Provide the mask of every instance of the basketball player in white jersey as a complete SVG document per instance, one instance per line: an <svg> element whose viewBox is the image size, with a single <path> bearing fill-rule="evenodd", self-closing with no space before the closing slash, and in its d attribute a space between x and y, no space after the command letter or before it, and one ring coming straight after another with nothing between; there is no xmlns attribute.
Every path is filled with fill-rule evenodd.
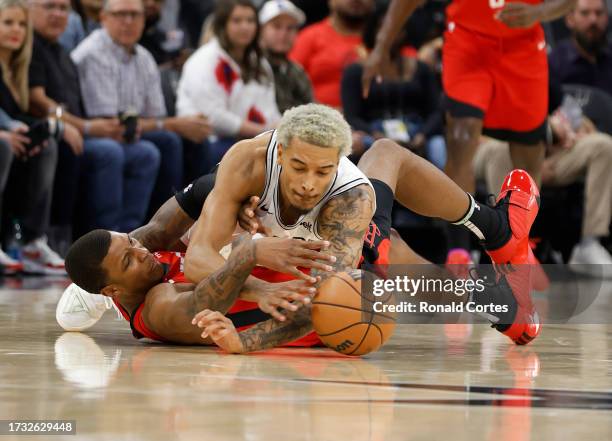
<svg viewBox="0 0 612 441"><path fill-rule="evenodd" d="M428 217L437 217L467 228L478 236L495 264L527 264L529 254L528 233L538 211L539 197L537 186L526 172L517 170L508 175L495 208L478 205L471 196L430 163L389 140L379 140L364 154L357 167L346 158L351 146L351 130L340 113L324 105L308 104L288 110L283 116L277 130L238 143L231 148L220 163L214 188L206 200L198 221L191 236L186 256L185 275L192 280L201 280L219 268L225 262L219 251L231 238L243 204L255 196L259 197L256 222L274 235L330 242L329 252L336 257L332 271L347 271L355 268L361 263L387 265L390 244L391 210L394 198L412 211ZM508 278L514 298L506 300L514 305L506 315L498 317L497 329L518 344L524 344L536 337L541 328L531 300L529 288ZM268 268L316 282L316 278L324 279L331 273L314 268L308 275L298 271L299 260L280 259ZM215 324L211 310L210 321L200 314L200 323L204 328Z"/></svg>

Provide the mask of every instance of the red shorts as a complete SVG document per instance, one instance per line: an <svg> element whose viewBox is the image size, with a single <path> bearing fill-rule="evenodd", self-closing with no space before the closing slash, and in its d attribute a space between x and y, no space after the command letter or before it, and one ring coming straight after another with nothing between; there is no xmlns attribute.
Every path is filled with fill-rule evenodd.
<svg viewBox="0 0 612 441"><path fill-rule="evenodd" d="M536 143L545 136L545 122L548 111L548 69L545 40L543 30L539 26L524 36L503 39L473 32L456 25L445 31L443 54L443 72L442 77L444 90L447 97L447 110L454 117L470 116L483 118L483 124L487 132L494 135L497 131L502 139L514 140L518 142ZM461 105L469 107L476 111L471 114L469 109L461 109Z"/></svg>

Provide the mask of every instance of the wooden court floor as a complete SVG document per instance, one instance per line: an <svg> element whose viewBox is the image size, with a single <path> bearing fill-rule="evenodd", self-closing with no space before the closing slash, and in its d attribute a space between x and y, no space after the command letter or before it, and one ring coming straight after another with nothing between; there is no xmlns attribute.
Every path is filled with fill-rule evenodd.
<svg viewBox="0 0 612 441"><path fill-rule="evenodd" d="M531 346L515 348L506 338L486 325L402 325L384 349L361 359L338 356L328 349L276 349L252 356L225 355L212 348L170 346L138 342L132 338L127 324L110 311L87 333L64 333L55 322L55 305L66 282L62 280L36 279L6 279L0 289L0 420L76 420L76 435L52 436L0 435L0 440L136 440L151 441L196 440L217 441L236 440L259 441L324 440L336 441L429 440L483 440L506 441L551 440L612 441L612 325L549 325ZM608 297L599 300L601 313L612 317L612 288Z"/></svg>

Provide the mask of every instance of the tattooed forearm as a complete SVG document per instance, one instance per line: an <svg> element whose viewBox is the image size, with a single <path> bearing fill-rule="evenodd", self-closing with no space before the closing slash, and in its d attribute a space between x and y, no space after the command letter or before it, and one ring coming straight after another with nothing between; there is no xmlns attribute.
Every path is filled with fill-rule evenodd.
<svg viewBox="0 0 612 441"><path fill-rule="evenodd" d="M174 197L164 203L159 209L148 223L130 233L130 235L140 241L145 247L151 251L165 250L164 251L174 250L179 242L182 235L193 225L194 221L183 210Z"/></svg>
<svg viewBox="0 0 612 441"><path fill-rule="evenodd" d="M283 311L287 317L286 321L282 322L272 319L260 323L238 334L243 346L243 352L249 352L267 349L291 342L305 335L312 330L311 313L311 309L310 305L304 305L294 312L290 311Z"/></svg>
<svg viewBox="0 0 612 441"><path fill-rule="evenodd" d="M236 300L247 278L255 266L256 246L255 241L252 241L249 234L243 234L233 242L233 250L224 266L209 276L203 279L196 287L193 293L193 301L190 312L192 315L207 308L225 314Z"/></svg>
<svg viewBox="0 0 612 441"><path fill-rule="evenodd" d="M352 189L341 195L330 200L319 214L319 235L330 242L329 254L335 255L337 259L333 266L335 272L345 271L357 267L363 246L363 239L374 212L374 195L372 190L364 185ZM314 270L310 274L326 279L331 273Z"/></svg>

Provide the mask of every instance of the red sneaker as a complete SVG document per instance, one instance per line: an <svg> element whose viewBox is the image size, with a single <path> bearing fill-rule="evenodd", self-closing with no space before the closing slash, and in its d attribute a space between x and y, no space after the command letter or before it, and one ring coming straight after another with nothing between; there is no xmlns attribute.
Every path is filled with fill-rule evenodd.
<svg viewBox="0 0 612 441"><path fill-rule="evenodd" d="M497 208L504 208L506 204L511 234L509 241L501 248L487 252L495 264L503 267L510 263L510 270L504 276L510 287L517 303L517 311L514 321L510 326L502 324L493 326L518 345L523 345L527 344L537 337L541 329L539 318L531 297L532 284L531 279L531 267L534 257L529 244L529 232L539 210L539 192L537 186L528 173L522 170L514 170L506 176L497 200Z"/></svg>
<svg viewBox="0 0 612 441"><path fill-rule="evenodd" d="M494 263L499 264L528 264L529 240L529 232L539 210L539 191L536 184L528 173L523 170L513 170L506 176L497 199L497 208L508 205L508 216L511 233L509 241L503 246L495 250L486 250Z"/></svg>

